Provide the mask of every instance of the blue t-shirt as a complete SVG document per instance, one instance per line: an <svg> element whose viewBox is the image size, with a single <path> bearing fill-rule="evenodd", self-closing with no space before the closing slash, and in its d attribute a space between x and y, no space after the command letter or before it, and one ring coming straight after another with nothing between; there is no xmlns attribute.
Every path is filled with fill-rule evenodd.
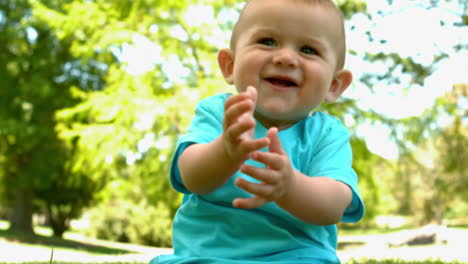
<svg viewBox="0 0 468 264"><path fill-rule="evenodd" d="M178 191L184 193L183 201L175 216L173 223L173 255L162 255L152 259L151 264L186 263L222 263L229 264L280 263L307 263L322 264L341 263L336 255L337 237L337 225L319 226L304 222L293 216L272 202L266 204L258 208L249 210L232 207L233 198L249 197L253 195L236 186L234 182L237 177L242 177L254 182L258 181L240 172L236 172L222 187L207 195L195 194L186 189L181 179L178 167L178 159L183 150L191 144L211 142L221 135L225 101L231 94L222 94L204 99L198 104L195 116L186 134L179 138L171 166L170 179L173 187ZM291 161L293 168L309 176L325 176L344 182L353 190L353 201L342 217L342 222L358 222L364 215L364 206L357 187L357 177L352 167L352 154L349 141L349 133L338 119L320 112L316 112L305 119L278 133L283 147ZM254 138L261 138L266 136L268 130L257 121ZM264 165L249 159L246 163L257 166Z"/></svg>

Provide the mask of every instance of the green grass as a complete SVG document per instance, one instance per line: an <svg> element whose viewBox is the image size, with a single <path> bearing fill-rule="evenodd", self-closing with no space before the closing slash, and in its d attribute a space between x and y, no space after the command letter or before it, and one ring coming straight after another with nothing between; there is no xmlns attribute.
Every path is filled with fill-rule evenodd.
<svg viewBox="0 0 468 264"><path fill-rule="evenodd" d="M352 228L342 225L344 226L339 226L339 236L348 235L366 235L387 234L407 230L420 228L420 226L404 226L397 228L380 228L376 227L364 228ZM464 230L468 230L468 224L455 224L453 225L448 225L448 227L458 229ZM433 263L428 263L431 264Z"/></svg>
<svg viewBox="0 0 468 264"><path fill-rule="evenodd" d="M28 251L28 248L41 248L47 251L50 251L50 261L18 262L8 262L8 264L79 264L83 262L75 261L66 262L60 261L54 261L54 254L55 252L63 254L65 252L83 252L92 255L115 255L139 253L121 248L114 248L112 245L108 246L107 243L103 244L99 243L99 244L89 241L79 241L68 238L78 234L68 232L69 235L65 235L65 238L61 238L53 237L51 229L46 227L35 227L35 235L13 232L8 230L8 221L0 220L0 241L5 240L12 243L21 244L24 248L24 253ZM120 262L120 264L144 264L137 262ZM7 264L1 261L1 252L0 254L0 264ZM101 262L101 264L106 263L113 263L111 262ZM17 253L22 255L22 252ZM0 247L0 252L2 251Z"/></svg>
<svg viewBox="0 0 468 264"><path fill-rule="evenodd" d="M55 262L55 261L51 263L47 261L44 261L40 262L18 262L14 263L8 262L0 262L0 264L89 264L89 262L84 263L78 262L60 262L62 261ZM146 262L119 262L117 263L120 264L149 264ZM118 264L114 262L113 262L102 262L99 264Z"/></svg>
<svg viewBox="0 0 468 264"><path fill-rule="evenodd" d="M125 250L120 248L113 248L112 245L108 246L99 244L87 243L87 241L76 241L72 239L60 239L51 236L51 232L49 228L35 228L36 235L27 235L8 231L6 225L0 219L0 238L17 243L21 243L28 247L41 247L50 250L52 260L48 261L18 262L13 263L9 262L9 264L90 264L86 262L72 261L54 261L52 250L57 251L63 250L67 251L84 252L94 254L116 255L121 254L130 254L135 252ZM367 259L362 259L358 260L350 260L341 264L468 264L465 262L456 261L448 262L437 260L427 259L429 260L407 261L396 259L379 260ZM383 234L399 231L398 229L387 230L377 229L361 230L347 230L341 231L347 235ZM343 242L346 244L341 244L342 249L352 248L357 246L361 246L359 241L353 242ZM126 264L149 264L146 262L100 262L100 264L109 264L113 263ZM6 264L8 263L2 262L0 260L0 264Z"/></svg>
<svg viewBox="0 0 468 264"><path fill-rule="evenodd" d="M449 227L454 228L460 229L464 229L467 230L468 228L468 224L459 224L457 225L449 225Z"/></svg>
<svg viewBox="0 0 468 264"><path fill-rule="evenodd" d="M65 249L75 251L86 251L87 253L98 254L106 254L113 255L120 254L133 253L133 252L125 250L109 247L76 241L68 239L63 239L51 236L47 236L38 234L34 235L18 233L16 233L6 230L0 230L0 237L10 241L14 241L17 243L27 244L31 246L45 246L51 249L53 248L58 249Z"/></svg>
<svg viewBox="0 0 468 264"><path fill-rule="evenodd" d="M78 252L86 251L87 253L94 254L104 254L108 255L125 254L135 253L134 252L116 248L77 241L72 239L62 238L53 237L51 228L38 226L34 228L35 235L13 232L8 230L8 221L0 220L0 237L8 241L13 241L16 243L26 244L32 247L45 247L51 249L61 249Z"/></svg>
<svg viewBox="0 0 468 264"><path fill-rule="evenodd" d="M420 261L413 261L391 260L367 260L357 261L353 260L342 264L463 264L465 263L455 261L453 262L434 261L430 260ZM17 264L50 264L49 262L22 262L20 263L14 263ZM75 262L53 262L52 264L79 264L81 263ZM139 262L119 262L119 264L144 264L140 262ZM8 264L4 263L0 262L0 264ZM111 264L109 261L107 264Z"/></svg>
<svg viewBox="0 0 468 264"><path fill-rule="evenodd" d="M376 227L364 228L351 228L344 226L339 226L338 230L339 232L339 236L348 235L370 235L383 234L387 234L400 231L416 228L418 227L415 227L405 226L397 228L380 228Z"/></svg>
<svg viewBox="0 0 468 264"><path fill-rule="evenodd" d="M393 260L364 260L358 261L355 260L347 262L342 264L464 264L461 262L456 261L452 262L448 262L428 260L418 261L413 261Z"/></svg>

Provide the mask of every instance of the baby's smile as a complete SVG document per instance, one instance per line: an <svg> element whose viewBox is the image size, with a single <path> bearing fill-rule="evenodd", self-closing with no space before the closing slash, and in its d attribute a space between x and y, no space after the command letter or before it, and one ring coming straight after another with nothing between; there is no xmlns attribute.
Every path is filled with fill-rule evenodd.
<svg viewBox="0 0 468 264"><path fill-rule="evenodd" d="M278 77L273 77L271 78L266 78L266 81L276 86L287 87L293 87L297 86L297 85L295 81L288 78Z"/></svg>
<svg viewBox="0 0 468 264"><path fill-rule="evenodd" d="M290 75L272 74L264 77L265 82L272 90L281 92L288 91L294 88L298 88L300 85L300 81L292 76Z"/></svg>

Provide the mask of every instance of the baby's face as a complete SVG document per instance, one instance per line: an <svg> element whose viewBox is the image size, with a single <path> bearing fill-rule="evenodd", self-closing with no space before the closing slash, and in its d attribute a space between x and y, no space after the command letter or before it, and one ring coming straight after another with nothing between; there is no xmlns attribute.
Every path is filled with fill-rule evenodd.
<svg viewBox="0 0 468 264"><path fill-rule="evenodd" d="M234 50L233 82L239 92L243 92L250 85L255 87L258 92L258 98L256 112L256 117L265 125L278 123L291 125L308 115L310 111L321 103L327 96L336 71L338 58L337 43L342 40L340 33L341 21L335 11L330 8L298 1L282 0L273 0L263 1L257 0L249 4L239 25L238 35Z"/></svg>

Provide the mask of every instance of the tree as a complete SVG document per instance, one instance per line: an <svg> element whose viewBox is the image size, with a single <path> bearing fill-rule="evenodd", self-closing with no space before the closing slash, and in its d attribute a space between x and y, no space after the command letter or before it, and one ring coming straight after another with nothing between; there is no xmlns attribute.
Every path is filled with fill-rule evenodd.
<svg viewBox="0 0 468 264"><path fill-rule="evenodd" d="M467 143L467 132L462 120L467 117L462 104L466 99L465 85L456 84L451 91L437 99L433 107L427 110L420 116L412 117L401 120L400 133L406 141L401 143L404 154L400 156L396 164L395 180L396 184L393 188L395 198L399 201L399 206L396 212L400 214L413 216L421 223L435 221L439 224L443 223L444 216L456 203L466 199L466 194L463 190L468 187L466 177L466 166L465 161L468 157L464 149ZM441 125L442 120L447 120L451 122L444 121L445 125Z"/></svg>
<svg viewBox="0 0 468 264"><path fill-rule="evenodd" d="M63 182L74 182L83 175L69 173L67 161L70 155L62 141L57 136L55 114L57 110L74 104L74 100L71 96L69 86L76 86L83 90L100 88L99 78L92 79L99 70L91 64L85 64L74 58L70 52L71 41L59 41L51 28L31 15L32 10L31 1L0 1L0 37L1 59L0 72L0 110L0 149L1 185L6 187L1 199L11 207L11 230L33 234L32 215L37 200L51 198L47 203L50 212L55 212L59 193L70 190L71 185ZM54 7L57 1L43 1L44 4ZM76 195L73 199L82 202L85 196ZM60 229L54 228L55 235L61 235ZM50 213L51 220L56 218ZM48 192L55 195L44 195ZM59 186L54 192L50 191Z"/></svg>
<svg viewBox="0 0 468 264"><path fill-rule="evenodd" d="M0 68L0 119L0 156L4 157L0 162L3 173L1 179L2 185L7 186L3 199L9 202L13 208L11 217L12 221L11 230L32 233L32 221L33 203L36 187L48 185L53 177L54 171L59 170L62 160L54 155L60 153L61 144L57 138L54 131L55 122L53 118L54 111L69 104L69 97L66 87L70 84L70 80L63 81L59 78L63 73L63 64L71 58L66 48L56 41L53 32L42 24L32 22L30 14L30 6L28 1L0 1L0 14L2 18L0 25L0 59L1 63Z"/></svg>
<svg viewBox="0 0 468 264"><path fill-rule="evenodd" d="M468 154L465 150L468 143L468 131L462 120L466 119L467 115L466 110L463 110L462 102L467 100L468 90L468 84L458 84L453 86L453 90L443 97L439 99L439 105L445 105L446 110L452 117L449 125L440 129L434 134L432 138L427 139L423 146L423 154L419 158L419 162L424 164L423 186L426 191L426 203L424 209L424 220L427 221L435 220L439 225L443 224L444 216L457 199L466 200L468 197L465 191L468 187L467 170L466 160L468 160Z"/></svg>
<svg viewBox="0 0 468 264"><path fill-rule="evenodd" d="M96 182L101 182L106 186L119 186L119 188L106 188L100 196L104 203L118 197L135 203L148 199L155 206L163 200L168 214L173 216L179 196L169 188L167 179L168 169L168 160L181 126L186 126L192 112L184 107L193 104L192 98L185 96L191 93L187 88L172 82L165 70L161 58L152 71L136 75L130 75L126 61L121 61L122 49L134 45L134 41L157 38L165 48L165 53L171 53L176 46L181 59L188 45L170 36L170 29L176 24L182 2L174 3L115 2L110 4L106 1L86 2L74 1L59 7L53 8L40 3L35 3L33 12L35 19L47 24L54 30L61 41L74 43L71 50L73 54L86 63L92 62L105 68L105 74L101 74L106 89L91 89L85 90L81 87L69 87L78 104L56 111L58 137L63 141L69 155L67 171L72 174L84 175ZM203 68L200 62L185 59L197 65L190 68L195 72L199 71L194 68ZM202 58L201 53L193 47L192 53L198 60ZM186 82L201 81L188 76ZM155 18L145 15L157 12ZM138 192L132 191L135 187L141 190ZM159 27L157 31L151 32L155 27Z"/></svg>
<svg viewBox="0 0 468 264"><path fill-rule="evenodd" d="M443 193L452 193L460 189L458 184L464 182L461 178L457 177L457 183L453 185L454 175L448 177L442 164L458 161L447 152L441 154L442 147L441 138L445 137L447 146L462 141L452 134L439 125L440 118L446 115L454 116L454 111L448 108L457 109L462 106L455 104L449 104L445 98L439 98L426 110L421 114L402 118L379 114L373 110L365 111L361 117L368 118L373 123L387 126L391 131L391 136L399 148L399 158L396 165L394 197L399 203L396 213L411 215L424 215L424 209L417 198L425 197L431 193L431 201L439 201L432 204L426 211L436 212L437 204L447 206ZM413 90L423 89L428 85L428 81L438 69L438 67L455 55L460 54L468 46L462 41L452 42L450 47L431 51L424 54L425 60L418 59L418 53L424 53L422 46L412 54L405 54L399 50L391 50L391 41L386 34L380 34L375 30L388 14L378 11L365 17L360 17L361 24L352 24L350 28L366 34L369 42L369 50L361 49L350 53L367 62L371 62L370 66L380 70L366 69L359 69L365 73L359 76L359 83L366 85L368 89L378 95L377 89L394 88L391 93L402 91L409 93ZM440 10L450 2L450 16L440 16L441 13L449 14L446 10L432 13L438 16L441 31L450 26L454 28L466 26L468 6L466 1L432 1L428 3L421 3L417 5L409 5L408 9L414 7L420 10L430 11ZM422 146L436 139L439 143L438 147L430 149L437 150L440 161L434 163L434 170L427 170L427 166L418 159L417 152L421 150ZM413 37L416 39L420 35L411 35L405 31L406 27L396 21L392 25L396 31L405 36L405 46L409 47ZM445 43L449 41L438 38L433 41ZM399 108L399 102L393 102L393 108ZM423 182L425 193L421 193L421 182ZM392 14L397 14L402 11L397 9ZM452 84L448 80L445 85L449 87ZM393 6L393 1L388 1L389 6ZM444 188L447 184L454 188ZM438 89L444 89L439 85Z"/></svg>

